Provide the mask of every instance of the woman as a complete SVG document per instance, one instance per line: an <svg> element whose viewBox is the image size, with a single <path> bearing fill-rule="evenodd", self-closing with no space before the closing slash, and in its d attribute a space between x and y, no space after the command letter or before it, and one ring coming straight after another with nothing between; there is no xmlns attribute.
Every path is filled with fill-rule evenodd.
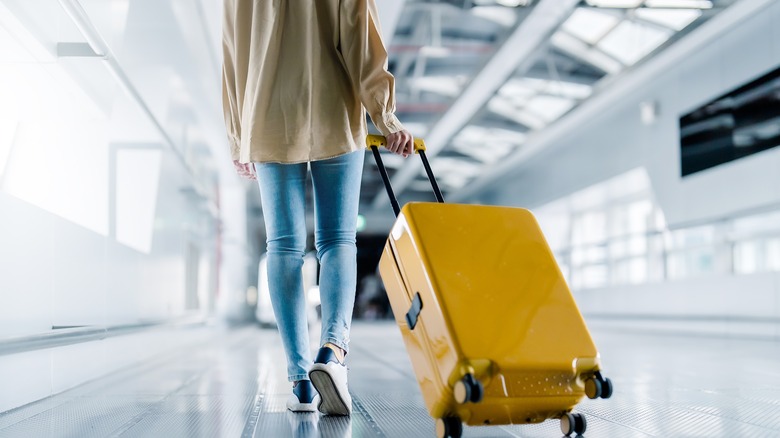
<svg viewBox="0 0 780 438"><path fill-rule="evenodd" d="M375 0L225 0L223 39L223 106L232 156L239 175L259 181L267 235L269 282L272 302L287 357L288 377L294 388L286 407L294 412L312 412L317 408L326 415L350 415L352 407L347 385L346 359L356 284L356 227L366 131L366 110L379 131L387 137L389 151L407 157L413 150L413 139L395 116L394 78L387 70L387 53L382 41ZM323 318L320 349L312 363L305 312L305 298L300 275L306 241L304 216L306 168L310 165L314 189L315 243L321 266L320 285Z"/></svg>

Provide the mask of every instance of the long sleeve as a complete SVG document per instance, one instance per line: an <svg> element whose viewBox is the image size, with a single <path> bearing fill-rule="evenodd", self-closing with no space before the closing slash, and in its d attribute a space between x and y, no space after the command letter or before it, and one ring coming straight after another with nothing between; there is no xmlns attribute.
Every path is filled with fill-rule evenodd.
<svg viewBox="0 0 780 438"><path fill-rule="evenodd" d="M388 71L388 54L381 38L380 28L375 0L342 0L340 4L339 31L340 35L339 48L344 60L347 71L354 88L376 127L384 136L405 129L395 115L395 79Z"/></svg>
<svg viewBox="0 0 780 438"><path fill-rule="evenodd" d="M241 141L241 104L245 83L241 81L242 75L245 81L246 71L242 72L242 66L239 58L240 40L241 36L237 34L239 30L236 21L239 12L236 0L226 0L224 5L223 36L223 60L222 83L223 111L231 155L234 160L238 160L240 155Z"/></svg>

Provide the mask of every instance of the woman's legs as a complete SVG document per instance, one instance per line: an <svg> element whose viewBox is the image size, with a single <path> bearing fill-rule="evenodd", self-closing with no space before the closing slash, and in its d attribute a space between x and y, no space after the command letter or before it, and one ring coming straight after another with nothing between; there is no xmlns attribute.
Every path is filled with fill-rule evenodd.
<svg viewBox="0 0 780 438"><path fill-rule="evenodd" d="M357 272L356 259L356 230L361 182L365 152L357 151L333 159L311 162L314 191L316 232L315 243L321 267L320 272L320 284L322 319L321 346L329 342L348 352L349 334L355 297Z"/></svg>
<svg viewBox="0 0 780 438"><path fill-rule="evenodd" d="M307 163L297 164L257 163L256 167L261 194L267 238L268 266L268 277L271 299L279 330L287 356L288 381L307 380L312 361L309 346L308 326L306 315L306 297L303 290L302 275L303 258L306 244L305 207L305 185L307 173Z"/></svg>

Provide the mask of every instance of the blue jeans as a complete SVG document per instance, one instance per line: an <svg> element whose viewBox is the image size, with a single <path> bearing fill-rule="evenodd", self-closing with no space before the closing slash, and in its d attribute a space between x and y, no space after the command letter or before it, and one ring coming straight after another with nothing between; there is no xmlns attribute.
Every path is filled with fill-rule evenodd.
<svg viewBox="0 0 780 438"><path fill-rule="evenodd" d="M308 379L308 372L312 364L301 271L306 247L307 231L305 221L305 186L308 167L310 163L314 190L315 244L320 265L320 285L322 320L321 345L332 343L347 351L356 289L356 233L360 188L365 151L358 151L331 159L297 164L255 163L261 194L267 238L268 276L271 300L287 357L288 380L293 381Z"/></svg>

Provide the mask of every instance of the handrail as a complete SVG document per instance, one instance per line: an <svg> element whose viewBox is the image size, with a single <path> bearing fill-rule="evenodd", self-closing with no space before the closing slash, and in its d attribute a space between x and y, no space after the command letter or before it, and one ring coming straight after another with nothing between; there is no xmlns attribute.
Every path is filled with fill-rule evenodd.
<svg viewBox="0 0 780 438"><path fill-rule="evenodd" d="M627 319L633 321L641 320L644 321L666 321L689 322L733 322L763 324L780 324L780 318L768 316L758 316L719 314L657 314L635 313L612 313L584 312L583 315L588 319L613 320L622 320Z"/></svg>
<svg viewBox="0 0 780 438"><path fill-rule="evenodd" d="M0 338L0 356L52 348L102 340L112 337L120 336L154 329L197 326L205 324L207 318L202 315L189 315L179 318L147 321L109 326L90 326L60 329L53 330L49 332L14 337Z"/></svg>
<svg viewBox="0 0 780 438"><path fill-rule="evenodd" d="M757 240L765 240L780 237L780 230L762 230L761 232L753 233L738 233L730 232L725 241L713 242L694 243L682 245L675 245L665 248L665 253L670 254L681 253L708 248L712 248L721 244L730 245ZM555 250L554 253L561 256L568 255L575 249L605 248L616 241L622 241L638 237L654 238L663 237L666 231L650 231L628 234L623 234L598 241L571 245ZM648 255L645 251L644 253L630 255L629 258L636 256ZM612 260L618 260L626 257L624 256Z"/></svg>

